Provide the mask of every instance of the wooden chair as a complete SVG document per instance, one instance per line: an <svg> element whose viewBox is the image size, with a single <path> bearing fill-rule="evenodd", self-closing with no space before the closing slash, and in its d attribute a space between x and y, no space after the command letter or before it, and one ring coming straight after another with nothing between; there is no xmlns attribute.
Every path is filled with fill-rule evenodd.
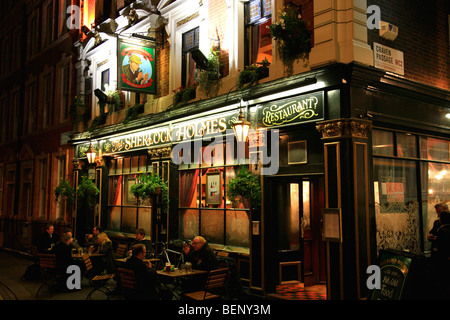
<svg viewBox="0 0 450 320"><path fill-rule="evenodd" d="M36 298L42 289L46 287L49 289L57 283L58 278L56 260L56 256L53 254L37 254L36 257L38 260L40 271L40 277L41 285L36 294Z"/></svg>
<svg viewBox="0 0 450 320"><path fill-rule="evenodd" d="M117 259L124 257L125 254L128 246L125 244L119 243L117 248L115 252L115 255Z"/></svg>
<svg viewBox="0 0 450 320"><path fill-rule="evenodd" d="M186 293L182 296L189 299L200 300L204 300L217 299L221 297L222 295L210 292L212 290L217 291L217 292L221 291L225 292L228 275L228 268L219 268L221 269L212 270L209 272L207 281L204 290L188 293Z"/></svg>
<svg viewBox="0 0 450 320"><path fill-rule="evenodd" d="M109 296L112 292L107 286L106 288L106 283L116 275L110 274L96 273L93 267L92 263L88 254L82 256L86 267L86 271L85 276L89 281L93 288L93 290L87 295L86 300L89 300L95 291L99 291L105 294L109 300Z"/></svg>
<svg viewBox="0 0 450 320"><path fill-rule="evenodd" d="M136 298L137 294L137 287L135 278L134 273L132 270L122 268L118 268L117 270L120 277L122 291L126 299L131 299Z"/></svg>

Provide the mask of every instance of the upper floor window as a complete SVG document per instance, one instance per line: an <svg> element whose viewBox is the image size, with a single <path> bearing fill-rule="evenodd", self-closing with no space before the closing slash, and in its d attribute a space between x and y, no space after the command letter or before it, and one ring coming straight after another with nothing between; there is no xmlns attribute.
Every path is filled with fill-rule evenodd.
<svg viewBox="0 0 450 320"><path fill-rule="evenodd" d="M45 128L49 126L50 125L51 107L52 87L52 80L51 73L44 76L44 102L43 123L43 127Z"/></svg>
<svg viewBox="0 0 450 320"><path fill-rule="evenodd" d="M191 30L182 34L182 79L181 83L183 88L192 87L195 83L195 62L192 55L192 52L199 49L199 27Z"/></svg>
<svg viewBox="0 0 450 320"><path fill-rule="evenodd" d="M29 44L28 49L28 57L33 57L38 51L38 41L39 29L38 16L37 12L30 18L29 22L28 43Z"/></svg>
<svg viewBox="0 0 450 320"><path fill-rule="evenodd" d="M44 47L49 45L52 43L53 39L53 23L54 19L53 14L53 1L51 0L50 2L45 5L44 6L43 28L43 43Z"/></svg>
<svg viewBox="0 0 450 320"><path fill-rule="evenodd" d="M267 27L271 24L271 0L253 0L246 3L244 8L245 18L245 65L250 65L267 59L271 64L272 60L272 38L270 37L270 33Z"/></svg>
<svg viewBox="0 0 450 320"><path fill-rule="evenodd" d="M70 105L70 100L69 102L70 96L70 65L68 64L63 67L62 74L62 105L61 103L62 109L61 108L62 114L62 120L64 120L68 118Z"/></svg>

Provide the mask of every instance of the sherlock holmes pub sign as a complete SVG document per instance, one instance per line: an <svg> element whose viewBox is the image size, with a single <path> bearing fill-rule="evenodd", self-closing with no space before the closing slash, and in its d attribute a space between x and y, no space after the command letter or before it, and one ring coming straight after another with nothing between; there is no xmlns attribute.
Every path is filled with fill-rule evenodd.
<svg viewBox="0 0 450 320"><path fill-rule="evenodd" d="M238 112L234 110L223 113L206 117L199 116L196 120L188 120L155 128L145 129L135 133L122 135L105 139L101 144L102 153L107 154L130 151L162 145L177 143L191 139L197 139L221 133L225 133L226 130L232 128L232 124L238 119ZM314 93L271 102L263 104L257 106L257 124L258 128L272 128L302 123L315 121L323 119L324 109L324 103L323 92ZM89 144L78 147L78 157L85 157Z"/></svg>

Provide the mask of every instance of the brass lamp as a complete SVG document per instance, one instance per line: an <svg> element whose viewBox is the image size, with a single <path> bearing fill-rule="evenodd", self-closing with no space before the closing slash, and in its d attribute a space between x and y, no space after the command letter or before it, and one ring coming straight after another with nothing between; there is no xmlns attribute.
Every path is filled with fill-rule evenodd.
<svg viewBox="0 0 450 320"><path fill-rule="evenodd" d="M91 164L95 163L96 153L95 149L93 147L91 142L90 145L87 151L86 152L86 156L89 164Z"/></svg>
<svg viewBox="0 0 450 320"><path fill-rule="evenodd" d="M241 142L246 142L247 139L250 126L250 122L246 120L241 108L238 118L238 120L233 123L232 126L238 143Z"/></svg>

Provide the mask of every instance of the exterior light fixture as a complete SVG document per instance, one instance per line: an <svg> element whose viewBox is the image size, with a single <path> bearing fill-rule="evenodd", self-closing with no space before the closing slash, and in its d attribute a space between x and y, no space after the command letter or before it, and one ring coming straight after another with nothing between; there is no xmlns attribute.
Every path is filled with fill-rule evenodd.
<svg viewBox="0 0 450 320"><path fill-rule="evenodd" d="M250 126L250 122L246 120L244 115L241 108L238 119L238 120L233 123L232 126L238 143L241 142L246 142L247 139Z"/></svg>
<svg viewBox="0 0 450 320"><path fill-rule="evenodd" d="M87 151L86 152L86 156L89 164L91 164L95 163L96 153L95 149L93 147L91 142L90 145Z"/></svg>

